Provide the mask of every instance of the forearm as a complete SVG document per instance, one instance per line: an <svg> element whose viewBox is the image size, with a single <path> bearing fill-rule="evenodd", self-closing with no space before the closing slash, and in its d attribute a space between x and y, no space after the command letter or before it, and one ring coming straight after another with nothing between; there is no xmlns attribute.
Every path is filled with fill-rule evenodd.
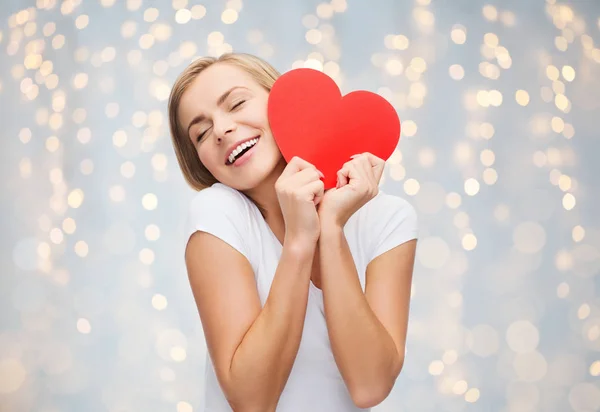
<svg viewBox="0 0 600 412"><path fill-rule="evenodd" d="M304 325L312 263L315 249L296 245L284 244L281 258L275 273L269 294L264 306L259 315L244 337L233 356L229 377L229 384L234 388L235 398L229 401L234 405L239 405L239 410L274 410L291 371L299 346Z"/></svg>
<svg viewBox="0 0 600 412"><path fill-rule="evenodd" d="M338 367L355 402L364 407L371 406L372 400L385 398L391 389L401 369L403 360L392 338L371 309L361 287L356 268L345 236L341 227L333 225L323 229L319 244L322 291L323 289L325 314L332 350Z"/></svg>

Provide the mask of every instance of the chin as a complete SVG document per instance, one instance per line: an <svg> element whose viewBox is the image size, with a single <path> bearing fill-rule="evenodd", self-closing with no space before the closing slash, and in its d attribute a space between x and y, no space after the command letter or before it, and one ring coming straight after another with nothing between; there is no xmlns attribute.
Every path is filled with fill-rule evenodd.
<svg viewBox="0 0 600 412"><path fill-rule="evenodd" d="M285 166L285 162L282 156L278 156L274 156L269 160L255 158L253 163L246 166L244 166L244 172L239 174L237 179L234 179L233 176L229 176L221 182L234 189L245 192L250 191L260 186L267 181L273 180L273 185Z"/></svg>

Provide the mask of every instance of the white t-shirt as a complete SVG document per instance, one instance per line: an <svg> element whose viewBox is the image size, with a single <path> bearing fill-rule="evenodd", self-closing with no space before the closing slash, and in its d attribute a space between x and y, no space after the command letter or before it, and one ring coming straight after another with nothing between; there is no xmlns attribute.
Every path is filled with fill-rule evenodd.
<svg viewBox="0 0 600 412"><path fill-rule="evenodd" d="M253 268L261 304L265 304L283 247L262 216L256 205L240 192L217 182L212 186L200 191L192 200L189 211L187 239L196 231L208 232L226 242L245 256ZM366 411L354 405L335 362L330 345L324 313L322 291L311 283L303 332L295 362L278 404L277 412L325 412ZM343 229L356 266L361 285L364 292L366 267L371 260L394 247L417 237L417 220L414 208L404 199L383 193L380 189L379 194L360 209L351 217ZM231 411L220 387L209 355L206 356L205 412L220 412Z"/></svg>

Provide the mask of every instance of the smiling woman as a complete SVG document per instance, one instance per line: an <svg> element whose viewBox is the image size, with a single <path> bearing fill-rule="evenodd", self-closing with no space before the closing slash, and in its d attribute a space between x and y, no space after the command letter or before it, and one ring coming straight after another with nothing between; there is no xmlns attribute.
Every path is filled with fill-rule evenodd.
<svg viewBox="0 0 600 412"><path fill-rule="evenodd" d="M403 364L416 234L416 214L405 200L378 191L384 161L369 153L353 156L338 173L338 187L324 191L323 174L313 165L297 157L286 163L272 134L267 113L268 95L279 74L268 63L247 54L228 54L217 58L202 58L192 63L175 82L169 102L170 129L179 164L188 183L198 191L189 208L185 257L188 275L203 327L208 350L205 411L360 411L380 403L390 392Z"/></svg>
<svg viewBox="0 0 600 412"><path fill-rule="evenodd" d="M220 173L221 169L212 170L211 165L216 159L211 151L214 145L200 151L200 143L218 128L228 127L225 122L229 122L229 126L235 124L237 118L241 116L240 122L245 124L245 130L227 130L230 135L233 131L240 141L263 137L260 132L270 139L269 151L272 158L280 157L268 126L266 107L269 92L279 74L272 66L254 56L245 54L227 54L218 58L206 57L197 60L182 73L172 89L169 104L169 111L171 134L176 154L186 180L194 189L200 190L219 182L238 188L248 186L238 179L236 184ZM235 150L239 142L228 142ZM252 134L251 136L240 137L240 132ZM219 108L216 118L209 115ZM200 72L206 81L198 82ZM225 153L223 165L228 159L230 153Z"/></svg>

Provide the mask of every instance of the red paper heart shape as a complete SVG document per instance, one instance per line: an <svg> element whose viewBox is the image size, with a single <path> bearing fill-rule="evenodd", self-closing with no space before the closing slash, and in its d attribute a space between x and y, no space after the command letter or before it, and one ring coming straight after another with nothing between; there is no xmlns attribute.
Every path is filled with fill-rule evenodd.
<svg viewBox="0 0 600 412"><path fill-rule="evenodd" d="M297 156L315 165L325 176L323 180L326 190L336 186L337 173L352 155L367 152L386 160L390 157L397 145L400 138L400 120L393 106L385 99L377 94L362 90L354 91L342 97L337 84L327 75L317 70L305 68L290 70L278 78L271 89L268 101L268 116L272 133L285 159L289 162L293 156Z"/></svg>

